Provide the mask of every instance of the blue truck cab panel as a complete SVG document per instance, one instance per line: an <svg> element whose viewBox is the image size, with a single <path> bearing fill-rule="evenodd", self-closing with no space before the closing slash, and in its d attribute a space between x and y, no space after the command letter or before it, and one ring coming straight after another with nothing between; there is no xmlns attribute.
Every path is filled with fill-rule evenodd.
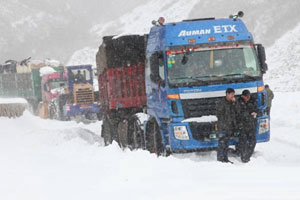
<svg viewBox="0 0 300 200"><path fill-rule="evenodd" d="M256 132L257 142L265 142L270 140L269 117L265 114L266 102L266 93L264 89L262 64L251 34L241 19L204 19L206 20L185 21L152 27L148 37L146 55L145 79L147 100L147 111L150 116L155 119L160 127L164 147L176 152L195 150L216 147L218 143L217 132L216 104L220 98L224 98L226 89L230 87L236 90L236 95L240 96L244 89L248 89L257 102L260 113L257 119L257 128ZM233 137L230 143L235 144L238 140Z"/></svg>
<svg viewBox="0 0 300 200"><path fill-rule="evenodd" d="M99 105L95 103L94 95L93 80L93 75L92 66L90 65L79 65L75 66L68 66L67 68L68 80L68 86L69 92L73 99L73 103L65 105L65 109L64 109L66 116L82 115L90 113L99 113L101 110Z"/></svg>

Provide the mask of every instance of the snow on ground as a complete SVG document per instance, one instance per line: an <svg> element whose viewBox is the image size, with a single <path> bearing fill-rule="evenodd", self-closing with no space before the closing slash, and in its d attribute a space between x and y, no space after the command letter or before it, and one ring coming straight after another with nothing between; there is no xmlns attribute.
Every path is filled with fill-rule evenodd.
<svg viewBox="0 0 300 200"><path fill-rule="evenodd" d="M23 98L8 98L0 97L0 104L14 103L18 103L27 104L27 100Z"/></svg>
<svg viewBox="0 0 300 200"><path fill-rule="evenodd" d="M63 122L52 120L43 120L30 114L27 110L22 117L16 119L0 118L0 126L3 127L0 132L0 199L11 200L27 199L34 200L40 199L47 200L118 199L231 199L294 199L300 199L299 187L300 183L300 126L298 122L300 118L299 105L300 92L295 93L276 93L272 111L271 128L271 142L258 144L254 155L249 164L244 164L236 157L230 157L234 165L216 162L216 151L172 155L168 157L159 157L142 150L135 151L121 150L116 143L104 148L102 137L98 137L101 132L101 122L86 124L71 122Z"/></svg>

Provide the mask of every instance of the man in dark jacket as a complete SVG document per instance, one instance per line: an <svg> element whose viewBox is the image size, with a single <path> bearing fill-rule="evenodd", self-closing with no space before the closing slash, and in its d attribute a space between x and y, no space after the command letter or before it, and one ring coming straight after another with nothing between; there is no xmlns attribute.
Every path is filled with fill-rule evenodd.
<svg viewBox="0 0 300 200"><path fill-rule="evenodd" d="M242 92L242 96L238 99L237 104L237 121L240 133L239 137L239 141L237 149L239 149L241 157L242 162L249 162L252 155L254 151L254 149L256 145L256 128L256 118L258 111L256 100L256 99L252 98L249 90L245 90Z"/></svg>
<svg viewBox="0 0 300 200"><path fill-rule="evenodd" d="M274 97L274 93L273 92L269 87L269 85L265 85L265 89L267 94L267 106L266 110L268 115L270 115L270 110L272 105L272 101Z"/></svg>
<svg viewBox="0 0 300 200"><path fill-rule="evenodd" d="M219 134L218 132L219 142L217 150L217 160L223 162L228 162L232 163L232 162L228 160L228 149L230 137L232 134L234 130L236 130L237 126L236 121L236 109L235 96L234 98L235 93L234 89L230 88L229 87L226 91L226 97L221 99L217 104L216 108L218 121L218 126Z"/></svg>

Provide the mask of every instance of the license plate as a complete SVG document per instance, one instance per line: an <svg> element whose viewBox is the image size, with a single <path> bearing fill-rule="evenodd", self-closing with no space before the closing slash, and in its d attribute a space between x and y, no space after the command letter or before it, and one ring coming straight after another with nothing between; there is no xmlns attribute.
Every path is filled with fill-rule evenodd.
<svg viewBox="0 0 300 200"><path fill-rule="evenodd" d="M211 134L209 135L210 139L216 139L216 134Z"/></svg>
<svg viewBox="0 0 300 200"><path fill-rule="evenodd" d="M89 108L89 106L87 105L81 105L82 108Z"/></svg>

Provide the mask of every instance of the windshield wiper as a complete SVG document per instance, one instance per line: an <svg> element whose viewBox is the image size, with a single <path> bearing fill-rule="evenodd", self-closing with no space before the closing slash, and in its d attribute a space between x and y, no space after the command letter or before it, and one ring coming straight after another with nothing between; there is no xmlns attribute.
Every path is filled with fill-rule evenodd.
<svg viewBox="0 0 300 200"><path fill-rule="evenodd" d="M243 76L249 78L253 79L251 80L256 80L256 77L250 75L239 73L235 73L237 74L227 74L223 76L227 77L230 76L234 76L238 75Z"/></svg>
<svg viewBox="0 0 300 200"><path fill-rule="evenodd" d="M204 76L195 76L195 78L206 78L217 77L221 77L217 75L206 75Z"/></svg>
<svg viewBox="0 0 300 200"><path fill-rule="evenodd" d="M184 79L190 79L202 82L204 82L206 81L199 79L203 77L188 76L184 77L180 77L172 78L173 80Z"/></svg>

